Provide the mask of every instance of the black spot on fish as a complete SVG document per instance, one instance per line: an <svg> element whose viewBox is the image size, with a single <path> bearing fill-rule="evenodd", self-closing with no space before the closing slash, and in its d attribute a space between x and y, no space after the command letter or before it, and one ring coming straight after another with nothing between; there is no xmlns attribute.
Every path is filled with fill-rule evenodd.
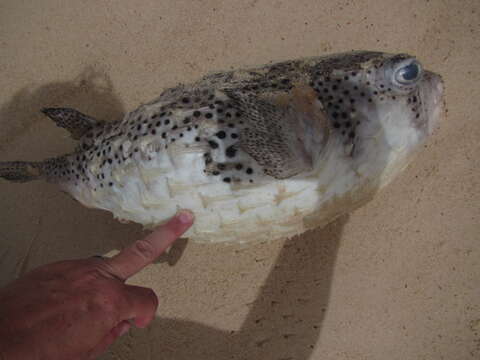
<svg viewBox="0 0 480 360"><path fill-rule="evenodd" d="M214 142L216 141L211 140L208 142L211 148L214 149L218 148L219 147L218 143Z"/></svg>
<svg viewBox="0 0 480 360"><path fill-rule="evenodd" d="M220 131L216 133L216 135L219 139L223 139L227 136L226 135L225 131Z"/></svg>
<svg viewBox="0 0 480 360"><path fill-rule="evenodd" d="M229 146L226 150L226 156L230 158L236 157L235 156L237 152L237 148L236 150L233 145L231 146Z"/></svg>

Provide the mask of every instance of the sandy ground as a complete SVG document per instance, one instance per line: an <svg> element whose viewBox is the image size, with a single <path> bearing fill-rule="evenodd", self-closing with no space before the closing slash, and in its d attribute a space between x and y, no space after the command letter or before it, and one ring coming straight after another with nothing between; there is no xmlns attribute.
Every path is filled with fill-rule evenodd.
<svg viewBox="0 0 480 360"><path fill-rule="evenodd" d="M42 159L72 150L73 142L37 111L44 106L70 106L110 121L180 81L191 81L211 71L355 49L413 53L430 69L443 74L447 89L448 117L412 166L368 205L332 225L286 242L271 242L247 247L188 243L182 256L173 267L164 261L148 268L130 282L154 288L162 300L156 321L147 331L133 330L109 351L102 359L267 359L286 360L329 359L480 359L480 130L479 115L480 1L356 1L270 0L230 1L200 0L127 1L35 1L1 0L0 5L0 159ZM139 226L117 224L108 213L83 208L53 186L38 182L20 185L1 182L0 284L5 283L35 266L60 259L81 257L118 250L143 234Z"/></svg>

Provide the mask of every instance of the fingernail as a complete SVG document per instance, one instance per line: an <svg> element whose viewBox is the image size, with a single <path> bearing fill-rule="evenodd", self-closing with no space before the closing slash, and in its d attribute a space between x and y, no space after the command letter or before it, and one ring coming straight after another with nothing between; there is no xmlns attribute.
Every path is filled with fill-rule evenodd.
<svg viewBox="0 0 480 360"><path fill-rule="evenodd" d="M180 222L184 224L190 224L193 220L194 217L192 212L188 210L181 210L177 215L177 217Z"/></svg>
<svg viewBox="0 0 480 360"><path fill-rule="evenodd" d="M128 323L122 323L121 327L119 331L119 336L122 336L126 334L130 329L131 325Z"/></svg>

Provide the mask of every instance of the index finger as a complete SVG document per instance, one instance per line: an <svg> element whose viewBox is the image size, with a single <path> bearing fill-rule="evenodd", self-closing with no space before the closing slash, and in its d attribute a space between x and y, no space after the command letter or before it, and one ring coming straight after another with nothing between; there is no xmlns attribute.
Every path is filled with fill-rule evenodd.
<svg viewBox="0 0 480 360"><path fill-rule="evenodd" d="M116 277L125 280L132 276L154 261L159 256L177 239L193 225L193 215L190 211L182 210L165 224L159 227L146 237L133 243L132 245L124 249L118 254L110 258L105 260L110 272Z"/></svg>

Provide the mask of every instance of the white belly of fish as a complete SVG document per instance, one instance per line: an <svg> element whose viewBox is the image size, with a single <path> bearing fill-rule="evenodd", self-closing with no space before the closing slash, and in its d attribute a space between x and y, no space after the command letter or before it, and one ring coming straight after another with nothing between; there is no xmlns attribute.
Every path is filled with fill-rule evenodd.
<svg viewBox="0 0 480 360"><path fill-rule="evenodd" d="M379 187L385 185L406 163L406 151L394 151L378 137L363 144L362 154L354 158L346 154L344 146L333 142L328 145L317 168L307 177L296 177L284 180L272 180L261 184L240 185L224 183L217 177L208 176L204 172L205 165L202 151L192 151L172 154L175 150L173 145L168 151L157 152L151 160L129 162L111 171L116 185L92 191L93 184L85 184L67 189L74 197L86 206L109 210L117 219L137 222L149 228L163 223L176 213L178 209L191 209L196 217L195 223L186 235L194 241L209 242L245 242L288 238L302 233L311 228L326 224L342 214L352 210L367 201ZM149 157L144 151L140 156ZM92 171L96 165L91 163Z"/></svg>

